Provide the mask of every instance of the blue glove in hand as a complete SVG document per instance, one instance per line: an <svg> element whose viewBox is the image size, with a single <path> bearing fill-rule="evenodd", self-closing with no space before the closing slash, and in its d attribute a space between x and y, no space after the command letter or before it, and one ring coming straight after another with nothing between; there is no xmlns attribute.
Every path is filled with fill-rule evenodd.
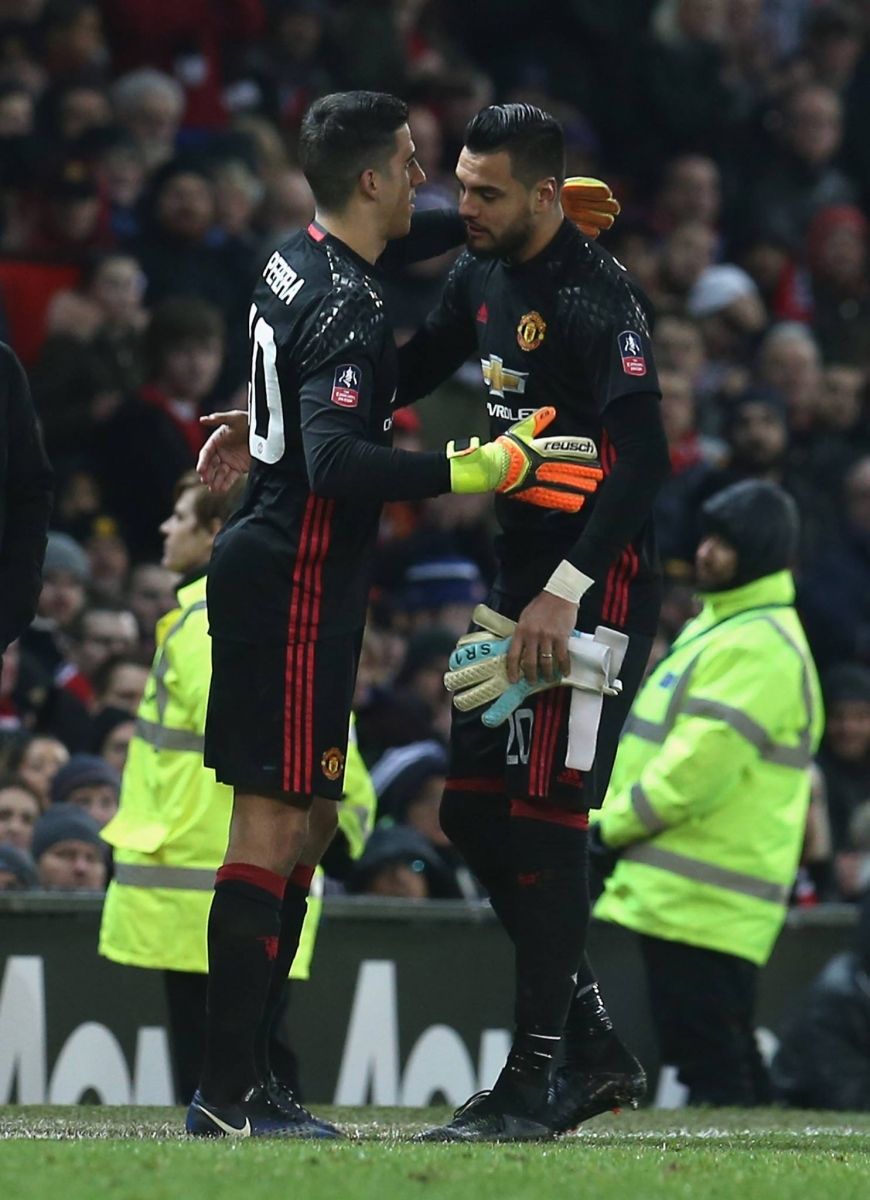
<svg viewBox="0 0 870 1200"><path fill-rule="evenodd" d="M574 631L569 644L571 668L567 676L557 671L550 681L539 672L535 682L529 683L524 676L513 684L507 674L507 654L516 623L480 604L475 610L473 619L483 630L461 638L449 661L450 669L444 677L445 686L453 695L454 706L462 712L492 702L482 715L482 722L491 729L499 726L532 694L558 686L570 686L584 691L607 695L617 695L622 685L615 675L624 652L616 654L613 643L620 639L627 644L626 635L599 626L594 636Z"/></svg>
<svg viewBox="0 0 870 1200"><path fill-rule="evenodd" d="M444 677L445 686L453 695L453 704L459 711L467 711L491 701L496 701L482 715L483 723L489 727L500 725L532 693L559 685L562 677L559 673L549 682L540 673L535 684L530 684L524 677L513 685L507 675L507 654L516 623L480 604L474 611L474 621L484 632L466 635L460 639L449 661L450 669Z"/></svg>

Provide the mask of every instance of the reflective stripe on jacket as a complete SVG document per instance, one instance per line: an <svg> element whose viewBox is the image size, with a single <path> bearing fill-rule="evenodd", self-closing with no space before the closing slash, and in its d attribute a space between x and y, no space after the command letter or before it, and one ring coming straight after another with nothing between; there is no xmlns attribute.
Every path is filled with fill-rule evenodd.
<svg viewBox="0 0 870 1200"><path fill-rule="evenodd" d="M191 972L207 971L206 929L216 870L226 852L232 804L232 789L216 781L213 771L202 764L203 740L211 667L211 650L205 600L204 576L178 590L180 608L164 616L157 626L157 649L136 722L123 777L119 812L103 831L103 837L114 847L115 875L105 898L100 935L100 953L115 961L136 966ZM348 745L345 799L339 809L339 821L354 855L359 856L372 825L376 800L371 783L355 744ZM314 879L298 952L291 971L291 978L307 978L322 906L322 871Z"/></svg>
<svg viewBox="0 0 870 1200"><path fill-rule="evenodd" d="M708 596L702 614L688 624L639 692L624 730L600 820L604 842L624 851L594 914L646 934L734 954L761 965L768 959L782 924L800 857L810 793L809 767L823 731L823 713L819 683L806 639L793 605L795 584L786 570L734 590Z"/></svg>

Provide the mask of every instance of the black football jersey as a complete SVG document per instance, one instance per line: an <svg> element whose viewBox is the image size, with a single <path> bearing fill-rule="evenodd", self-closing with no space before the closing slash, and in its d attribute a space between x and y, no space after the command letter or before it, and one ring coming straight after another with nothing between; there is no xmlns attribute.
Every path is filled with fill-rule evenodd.
<svg viewBox="0 0 870 1200"><path fill-rule="evenodd" d="M540 406L553 405L558 415L543 435L580 434L595 441L605 474L612 468L615 452L601 421L611 402L634 393L661 395L650 342L649 303L641 289L611 254L588 239L567 218L550 244L532 260L517 264L501 259L477 259L466 251L453 268L440 305L419 332L399 351L400 379L397 403L408 403L428 393L445 375L473 355L479 358L493 438ZM578 514L546 510L512 498L497 496L496 513L502 532L496 546L501 568L497 587L511 594L530 598L539 592L559 562L570 556L595 508L596 496L589 497ZM638 522L639 530L584 600L579 615L591 627L599 619L641 633L655 631L660 600L660 575L651 520L644 511Z"/></svg>
<svg viewBox="0 0 870 1200"><path fill-rule="evenodd" d="M217 537L209 569L208 605L211 631L216 637L244 641L308 641L358 630L364 622L374 547L383 500L432 496L449 489L449 467L444 454L413 454L391 449L391 414L398 376L396 349L385 311L378 269L314 223L273 253L256 288L250 310L251 381L249 387L249 445L252 461L244 500ZM440 241L456 241L455 216L444 221ZM420 256L433 250L423 239ZM435 238L435 253L447 248Z"/></svg>

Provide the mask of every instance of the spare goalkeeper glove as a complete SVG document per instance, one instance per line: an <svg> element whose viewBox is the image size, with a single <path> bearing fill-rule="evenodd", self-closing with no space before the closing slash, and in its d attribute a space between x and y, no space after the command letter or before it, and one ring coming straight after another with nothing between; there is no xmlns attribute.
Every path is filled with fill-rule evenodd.
<svg viewBox="0 0 870 1200"><path fill-rule="evenodd" d="M547 680L540 672L535 683L530 683L523 677L516 683L510 683L507 671L507 654L516 623L483 605L477 605L472 619L484 632L468 634L460 638L449 660L449 669L444 678L445 688L453 694L453 704L459 711L467 711L491 702L480 718L491 729L503 723L530 695L561 685L612 696L622 690L622 684L615 676L612 646L600 638L614 634L599 627L595 636L574 631L569 644L571 670L566 677L557 671L553 680Z"/></svg>
<svg viewBox="0 0 870 1200"><path fill-rule="evenodd" d="M481 445L479 438L472 438L466 447L460 448L454 441L448 444L446 451L450 465L451 491L461 493L477 493L493 491L542 507L570 512L580 511L587 495L596 491L603 477L594 442L587 437L569 436L541 438L537 436L555 419L556 409L548 406L517 422L492 442Z"/></svg>
<svg viewBox="0 0 870 1200"><path fill-rule="evenodd" d="M563 210L569 218L584 234L593 239L597 238L600 232L610 230L621 209L609 186L601 180L589 177L572 177L565 180L562 191L561 200Z"/></svg>

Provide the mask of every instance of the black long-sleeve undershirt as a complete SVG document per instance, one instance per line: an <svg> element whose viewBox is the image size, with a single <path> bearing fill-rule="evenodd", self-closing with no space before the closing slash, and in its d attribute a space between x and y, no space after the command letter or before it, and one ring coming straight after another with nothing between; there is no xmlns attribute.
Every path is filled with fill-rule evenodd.
<svg viewBox="0 0 870 1200"><path fill-rule="evenodd" d="M616 459L596 495L594 508L582 534L566 557L567 561L594 580L601 580L621 552L631 541L650 515L656 494L670 472L670 458L661 415L660 399L655 393L636 393L615 399L605 408L601 420L616 453Z"/></svg>

